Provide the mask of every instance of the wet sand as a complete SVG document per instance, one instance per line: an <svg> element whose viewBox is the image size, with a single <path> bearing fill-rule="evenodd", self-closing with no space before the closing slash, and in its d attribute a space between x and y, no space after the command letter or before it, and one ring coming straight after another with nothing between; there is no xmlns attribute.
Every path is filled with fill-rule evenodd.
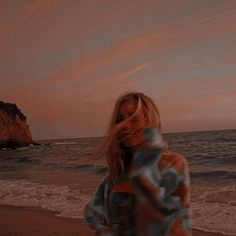
<svg viewBox="0 0 236 236"><path fill-rule="evenodd" d="M0 205L0 236L64 236L68 235L73 236L93 236L94 232L85 225L81 219L77 219L58 217L54 215L57 213L39 208L27 207L19 207ZM216 233L211 233L193 229L193 236L223 236L222 234Z"/></svg>

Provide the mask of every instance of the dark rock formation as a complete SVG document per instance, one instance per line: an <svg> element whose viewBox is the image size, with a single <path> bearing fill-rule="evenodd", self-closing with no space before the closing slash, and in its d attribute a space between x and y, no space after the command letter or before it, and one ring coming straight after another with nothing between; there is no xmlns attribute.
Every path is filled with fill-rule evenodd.
<svg viewBox="0 0 236 236"><path fill-rule="evenodd" d="M34 144L31 135L28 124L26 122L27 118L26 117L15 104L9 103L5 103L1 101L0 102L0 148L12 148L14 149L19 147L26 146L30 144Z"/></svg>

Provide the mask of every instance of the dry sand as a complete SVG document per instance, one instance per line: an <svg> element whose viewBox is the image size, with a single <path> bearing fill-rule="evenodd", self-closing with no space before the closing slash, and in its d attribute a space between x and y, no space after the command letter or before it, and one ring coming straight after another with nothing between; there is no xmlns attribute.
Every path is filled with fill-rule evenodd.
<svg viewBox="0 0 236 236"><path fill-rule="evenodd" d="M0 205L0 236L63 236L92 236L94 235L93 231L86 226L81 219L75 219L59 217L55 216L55 212L44 210L40 208L24 207L19 207ZM210 233L198 230L193 229L193 236L223 236L222 234L216 233Z"/></svg>

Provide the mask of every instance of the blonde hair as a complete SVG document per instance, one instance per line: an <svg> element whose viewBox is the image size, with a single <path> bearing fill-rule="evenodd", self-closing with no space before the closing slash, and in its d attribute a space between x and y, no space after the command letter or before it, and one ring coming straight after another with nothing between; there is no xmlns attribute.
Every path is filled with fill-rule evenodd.
<svg viewBox="0 0 236 236"><path fill-rule="evenodd" d="M131 92L122 95L118 98L115 104L109 125L99 152L99 155L105 155L107 161L109 172L109 177L114 181L118 176L118 175L124 171L124 164L122 158L125 154L123 149L122 149L119 141L117 135L124 125L127 122L135 116L137 112L141 111L142 118L146 122L147 126L155 128L161 131L161 127L160 114L154 102L151 98L147 96L142 93L136 92ZM119 123L117 122L117 118L119 110L121 106L125 101L137 101L137 108L133 115L132 115L127 119Z"/></svg>

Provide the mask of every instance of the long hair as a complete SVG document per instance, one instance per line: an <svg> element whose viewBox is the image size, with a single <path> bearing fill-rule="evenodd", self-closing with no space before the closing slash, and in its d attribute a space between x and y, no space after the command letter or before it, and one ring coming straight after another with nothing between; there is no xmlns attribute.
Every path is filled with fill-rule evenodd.
<svg viewBox="0 0 236 236"><path fill-rule="evenodd" d="M142 118L149 127L157 128L161 133L161 126L160 115L158 110L154 102L151 98L147 96L142 93L135 92L131 92L120 96L117 100L114 107L113 111L107 131L104 138L103 143L100 150L99 155L105 155L109 171L109 178L114 181L118 176L118 175L124 171L124 164L122 160L125 154L125 150L121 147L120 142L118 136L119 131L122 130L125 123L130 121L138 112L142 114ZM121 122L117 122L118 113L121 106L125 101L131 101L129 100L137 101L137 108L133 115L132 115L127 119Z"/></svg>

